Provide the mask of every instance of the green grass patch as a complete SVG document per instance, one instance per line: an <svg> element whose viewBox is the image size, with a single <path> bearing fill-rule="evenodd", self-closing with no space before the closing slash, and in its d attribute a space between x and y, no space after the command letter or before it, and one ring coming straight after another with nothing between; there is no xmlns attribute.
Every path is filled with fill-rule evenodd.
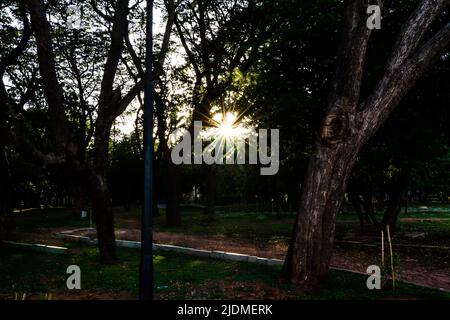
<svg viewBox="0 0 450 320"><path fill-rule="evenodd" d="M155 230L160 231L164 231L179 232L191 234L205 234L229 237L240 237L246 239L255 239L267 241L276 240L282 238L287 239L291 233L295 217L293 214L283 214L281 218L269 213L225 212L218 212L215 216L213 220L209 220L203 213L197 211L182 215L182 227L174 228L169 228L165 226L165 217L163 215L154 219Z"/></svg>
<svg viewBox="0 0 450 320"><path fill-rule="evenodd" d="M400 298L437 299L450 299L450 295L436 290L400 283L396 290L368 290L365 285L366 277L346 272L332 271L328 281L319 293L306 295L298 291L292 285L278 282L280 268L267 266L202 258L166 252L157 252L154 256L155 278L155 292L165 298L178 299L191 298L191 292L197 288L201 289L202 298L227 298L231 292L222 291L218 282L223 281L230 284L237 283L241 284L233 292L253 292L255 282L262 283L266 288L275 287L282 291L289 292L289 297L296 299L368 299ZM65 291L66 268L73 264L80 266L82 274L82 290L92 290L106 292L125 292L137 297L138 285L139 250L118 248L120 263L113 266L103 266L99 264L98 250L93 247L75 247L73 255L57 256L26 252L8 249L0 251L0 293L34 293L44 297L48 293Z"/></svg>
<svg viewBox="0 0 450 320"><path fill-rule="evenodd" d="M168 228L165 223L165 209L160 209L160 216L154 218L154 230L159 231L165 231L189 234L215 235L221 237L235 237L252 241L275 242L287 242L290 237L295 219L295 213L284 213L279 217L272 213L262 212L230 211L226 209L217 209L213 220L208 219L199 208L182 207L182 227ZM449 220L435 221L400 221L398 225L398 231L410 232L415 231L422 231L427 233L427 239L433 242L448 238L450 233L450 207L445 205L435 205L422 209L418 206L411 207L408 214L401 213L399 218L440 218ZM28 210L21 213L16 213L17 226L19 231L43 230L54 227L80 228L89 226L89 219L82 220L79 216L74 214L70 209L45 209ZM360 228L356 214L349 212L337 216L336 234L338 238L348 233L360 233ZM116 207L115 214L116 228L138 228L137 222L140 221L140 209L131 209L127 211ZM378 218L380 221L383 213L378 213Z"/></svg>
<svg viewBox="0 0 450 320"><path fill-rule="evenodd" d="M27 231L31 229L41 229L59 227L78 228L89 227L89 218L85 219L81 219L80 215L74 213L71 209L63 208L50 208L46 209L32 209L21 212L16 211L14 214L17 226L22 231Z"/></svg>

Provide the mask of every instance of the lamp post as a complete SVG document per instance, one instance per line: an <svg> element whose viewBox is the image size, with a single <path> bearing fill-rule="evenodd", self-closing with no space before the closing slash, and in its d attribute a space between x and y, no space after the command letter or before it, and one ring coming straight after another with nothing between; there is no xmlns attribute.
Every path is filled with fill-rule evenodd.
<svg viewBox="0 0 450 320"><path fill-rule="evenodd" d="M153 77L152 73L153 53L153 35L152 31L153 15L153 0L147 0L146 17L146 50L145 63L146 67L144 97L144 191L144 199L142 216L141 237L141 258L140 267L139 296L140 300L153 300L153 250L152 245L153 241L152 228L153 181L153 88Z"/></svg>

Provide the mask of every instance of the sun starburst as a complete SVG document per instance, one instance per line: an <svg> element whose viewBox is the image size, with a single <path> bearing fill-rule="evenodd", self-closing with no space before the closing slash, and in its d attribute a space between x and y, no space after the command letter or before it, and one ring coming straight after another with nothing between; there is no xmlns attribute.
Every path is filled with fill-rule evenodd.
<svg viewBox="0 0 450 320"><path fill-rule="evenodd" d="M229 112L217 113L211 118L212 126L208 128L204 131L204 137L207 138L217 140L225 140L229 141L246 138L251 129L245 126L244 121L240 121L236 112L227 111Z"/></svg>

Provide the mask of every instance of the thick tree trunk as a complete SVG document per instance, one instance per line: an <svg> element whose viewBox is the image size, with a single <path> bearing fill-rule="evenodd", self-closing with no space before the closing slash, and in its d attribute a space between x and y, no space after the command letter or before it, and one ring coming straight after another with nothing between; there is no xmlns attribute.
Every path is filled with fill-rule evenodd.
<svg viewBox="0 0 450 320"><path fill-rule="evenodd" d="M341 205L350 172L355 162L357 153L359 149L359 145L355 138L348 141L331 147L323 144L319 140L316 144L316 151L309 164L303 189L299 212L284 266L284 274L290 281L299 285L306 289L313 289L327 274L331 257L335 228L335 219Z"/></svg>
<svg viewBox="0 0 450 320"><path fill-rule="evenodd" d="M104 264L113 264L117 262L114 226L114 218L112 208L112 203L107 182L107 173L109 157L108 150L110 131L111 126L107 124L103 125L98 122L95 135L94 156L94 161L89 183L93 211L96 221L98 244L101 262Z"/></svg>
<svg viewBox="0 0 450 320"><path fill-rule="evenodd" d="M131 100L126 101L125 97L135 97L135 93L131 94L131 89L123 98L120 86L115 88L115 79L123 49L124 37L127 31L127 18L129 7L129 0L119 0L115 2L115 7L111 35L111 41L107 58L104 65L99 97L98 102L98 106L97 119L95 125L93 161L90 182L93 211L96 219L98 242L101 262L105 264L113 264L117 261L112 204L107 182L107 173L109 166L109 144L112 125L116 117L122 113Z"/></svg>
<svg viewBox="0 0 450 320"><path fill-rule="evenodd" d="M402 30L388 60L385 73L369 95L361 102L360 91L367 46L371 31L366 25L368 1L352 0L345 2L343 36L338 56L338 62L329 105L314 152L311 158L302 192L300 208L284 267L285 274L291 281L300 285L304 288L317 287L319 283L327 274L334 237L335 218L340 206L349 175L353 167L358 153L363 144L376 132L404 96L432 63L438 59L450 43L450 22L433 36L423 43L422 39L434 20L448 5L448 0L423 0L408 20Z"/></svg>
<svg viewBox="0 0 450 320"><path fill-rule="evenodd" d="M117 262L114 228L114 222L111 199L110 197L108 188L106 184L106 178L100 175L94 174L91 178L90 186L93 211L95 215L97 232L98 244L101 262L104 264L113 264Z"/></svg>

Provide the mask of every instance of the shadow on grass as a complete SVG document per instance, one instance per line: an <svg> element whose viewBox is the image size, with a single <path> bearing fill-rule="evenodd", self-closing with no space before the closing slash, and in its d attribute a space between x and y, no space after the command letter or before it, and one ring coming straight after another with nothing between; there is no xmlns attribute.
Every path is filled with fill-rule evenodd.
<svg viewBox="0 0 450 320"><path fill-rule="evenodd" d="M369 291L366 287L366 277L346 272L332 271L328 281L319 293L307 296L291 285L279 281L280 268L252 264L201 258L166 252L157 252L154 256L155 278L155 296L160 299L215 299L219 298L285 299L388 299L392 298L421 299L450 299L450 295L436 290L400 283L397 290L377 290ZM43 296L50 292L66 292L66 270L69 265L75 264L81 267L82 290L93 292L126 293L132 296L137 296L138 284L139 250L119 248L120 263L114 266L100 266L97 248L90 247L73 246L69 255L57 256L2 249L0 253L0 294L33 293L37 296Z"/></svg>

